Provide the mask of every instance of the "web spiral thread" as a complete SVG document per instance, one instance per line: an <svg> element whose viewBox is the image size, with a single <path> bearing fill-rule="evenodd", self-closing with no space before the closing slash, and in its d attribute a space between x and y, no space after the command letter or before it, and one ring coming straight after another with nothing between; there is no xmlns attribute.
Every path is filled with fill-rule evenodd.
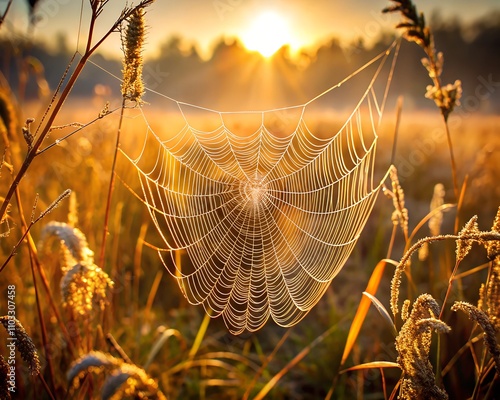
<svg viewBox="0 0 500 400"><path fill-rule="evenodd" d="M306 121L305 113L321 95L304 105L269 111L230 113L201 109L218 121L213 129L199 129L189 121L193 105L175 101L184 123L176 135L161 139L150 126L138 158L125 154L137 169L142 191L142 199L169 251L160 254L167 268L177 280L183 293L191 304L202 304L211 317L222 316L231 333L238 334L246 330L255 331L262 327L270 316L279 326L289 327L301 320L320 299L351 253L373 207L381 183L374 180L374 167L377 138L376 128L383 111L383 103L375 93L374 86L380 67L345 122L329 135L315 134ZM230 127L230 120L247 116L260 119L260 124L251 132L242 134ZM281 116L292 129L277 131L276 120ZM175 251L186 251L181 264L175 256ZM382 64L389 52L376 59Z"/></svg>

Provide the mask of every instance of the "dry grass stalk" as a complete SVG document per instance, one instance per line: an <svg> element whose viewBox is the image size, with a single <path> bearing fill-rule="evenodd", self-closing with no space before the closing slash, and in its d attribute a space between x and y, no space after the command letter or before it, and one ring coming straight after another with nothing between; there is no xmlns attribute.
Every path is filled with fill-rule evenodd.
<svg viewBox="0 0 500 400"><path fill-rule="evenodd" d="M500 373L500 347L497 342L495 329L488 317L486 313L473 305L466 302L461 301L455 303L452 307L453 312L460 310L468 314L469 318L478 323L481 327L484 333L484 339L486 347L494 360L497 371L497 373Z"/></svg>
<svg viewBox="0 0 500 400"><path fill-rule="evenodd" d="M0 317L0 322L8 332L9 337L13 339L12 341L21 355L22 358L27 364L31 374L35 375L39 374L41 367L40 362L36 348L31 338L27 333L20 321L14 318L7 316Z"/></svg>
<svg viewBox="0 0 500 400"><path fill-rule="evenodd" d="M440 333L446 333L450 331L450 327L440 320L435 318L439 313L439 307L436 301L429 294L423 294L418 297L414 303L411 313L402 327L396 339L396 348L398 352L397 362L400 366L403 372L400 391L400 399L414 400L419 399L448 399L447 393L436 385L435 378L432 366L429 360L429 355L432 331Z"/></svg>
<svg viewBox="0 0 500 400"><path fill-rule="evenodd" d="M70 196L71 192L71 189L67 189L57 197L44 211L42 211L37 219L32 222L35 223L50 213L56 208L57 208L64 199Z"/></svg>
<svg viewBox="0 0 500 400"><path fill-rule="evenodd" d="M423 13L418 13L416 8L411 0L393 0L394 5L388 7L383 10L384 13L400 12L404 20L395 27L402 29L405 37L408 41L412 41L416 43L423 49L426 54L427 58L422 59L423 66L427 69L429 76L433 80L433 85L427 86L427 92L424 97L434 100L446 121L449 115L453 110L455 106L459 105L459 100L462 93L461 83L458 79L454 83L443 86L440 79L442 73L444 60L443 52L436 52L433 35L431 29L427 26Z"/></svg>
<svg viewBox="0 0 500 400"><path fill-rule="evenodd" d="M406 40L416 42L424 51L427 57L422 59L422 64L427 70L428 74L434 85L428 85L425 97L433 100L441 112L443 119L446 131L452 170L452 176L455 196L458 201L459 195L459 188L457 180L457 171L449 127L447 122L448 118L454 107L459 105L462 92L461 81L457 80L452 84L442 85L441 78L444 60L444 55L440 52L436 52L433 35L430 28L426 24L423 12L419 14L411 0L392 0L393 5L384 9L383 12L388 13L399 12L402 17L402 21L396 27L402 29Z"/></svg>
<svg viewBox="0 0 500 400"><path fill-rule="evenodd" d="M411 246L401 259L396 268L391 282L390 304L391 310L395 317L399 312L398 302L399 300L399 291L401 283L402 276L406 269L406 268L410 263L411 257L415 251L417 251L423 246L438 240L442 240L451 236L447 235L441 235L434 237L426 237L421 239ZM408 308L408 305L403 305L407 308Z"/></svg>

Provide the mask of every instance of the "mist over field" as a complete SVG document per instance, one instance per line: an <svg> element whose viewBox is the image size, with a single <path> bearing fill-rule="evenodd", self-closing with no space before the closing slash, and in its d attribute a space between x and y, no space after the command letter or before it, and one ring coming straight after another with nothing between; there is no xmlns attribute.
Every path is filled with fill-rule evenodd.
<svg viewBox="0 0 500 400"><path fill-rule="evenodd" d="M208 59L202 58L197 50L196 43L189 42L178 36L166 38L157 58L148 57L147 48L145 52L144 80L147 88L181 101L203 106L225 110L263 109L301 104L339 82L365 63L386 49L394 39L394 34L385 33L370 47L365 46L363 40L344 46L338 38L327 39L314 48L304 49L299 54L291 54L290 47L284 46L268 59L255 52L249 52L238 39L229 38L221 39L214 45L212 53ZM460 78L463 86L463 104L471 112L494 113L500 111L500 69L493 66L500 66L500 13L494 13L474 23L463 26L458 20L443 21L437 15L430 20L434 30L437 50L446 53L443 80L451 82ZM4 40L0 42L0 63L15 86L19 72L14 55L19 51L34 57L45 67L45 75L51 88L55 87L72 53L68 38L59 36L50 45L59 49L55 52L49 52L45 46ZM397 62L391 93L392 99L404 93L406 109L433 108L432 102L424 98L425 88L431 82L419 60L424 56L420 48L403 41ZM119 82L108 74L120 75L122 61L108 58L98 54L91 59L98 67L89 65L74 90L75 94L80 96L111 95L119 98ZM37 90L33 82L28 82L27 91L28 96L34 96Z"/></svg>

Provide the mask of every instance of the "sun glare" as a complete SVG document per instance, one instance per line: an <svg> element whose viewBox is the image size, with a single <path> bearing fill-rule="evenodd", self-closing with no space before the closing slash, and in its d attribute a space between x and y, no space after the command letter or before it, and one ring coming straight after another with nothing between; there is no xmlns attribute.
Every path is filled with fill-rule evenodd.
<svg viewBox="0 0 500 400"><path fill-rule="evenodd" d="M246 48L253 51L257 51L266 57L269 57L284 45L291 43L291 36L285 19L280 15L274 12L268 11L258 16L247 31L242 37L243 42Z"/></svg>

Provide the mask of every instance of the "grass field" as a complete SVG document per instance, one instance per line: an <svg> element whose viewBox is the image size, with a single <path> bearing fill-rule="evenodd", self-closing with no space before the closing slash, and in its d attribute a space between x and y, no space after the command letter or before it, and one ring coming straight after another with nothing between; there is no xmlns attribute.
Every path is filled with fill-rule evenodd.
<svg viewBox="0 0 500 400"><path fill-rule="evenodd" d="M445 399L494 399L499 388L500 248L500 201L500 116L456 108L444 124L440 111L397 108L395 102L386 110L379 134L375 178L383 177L392 164L397 168L386 181L356 247L317 305L295 327L280 327L270 319L260 331L231 335L221 318L209 319L202 307L190 305L159 258L157 249L166 247L143 202L136 169L123 153L117 152L117 135L120 131L120 148L133 158L140 154L149 126L164 140L181 129L184 121L154 104L143 104L146 119L137 107L127 108L120 119L121 99L111 100L112 113L105 109L105 97L64 99L64 87L51 103L47 97L27 101L10 92L7 83L0 87L1 133L4 154L0 178L0 195L6 207L1 221L0 320L6 329L0 332L0 367L0 398L86 399L93 398L246 399ZM322 135L329 135L325 127L342 125L340 113L312 113L311 121ZM196 113L191 125L210 131L213 121ZM231 121L239 132L251 131L251 121L236 116ZM183 249L171 253L177 265L191 266L191 261ZM157 153L149 146L142 156L145 166L155 164ZM446 128L450 130L456 168L451 165ZM450 111L443 104L456 85L443 98L433 97L443 113ZM17 339L17 353L9 347L12 337ZM111 184L114 189L107 205ZM452 171L456 173L456 193Z"/></svg>

